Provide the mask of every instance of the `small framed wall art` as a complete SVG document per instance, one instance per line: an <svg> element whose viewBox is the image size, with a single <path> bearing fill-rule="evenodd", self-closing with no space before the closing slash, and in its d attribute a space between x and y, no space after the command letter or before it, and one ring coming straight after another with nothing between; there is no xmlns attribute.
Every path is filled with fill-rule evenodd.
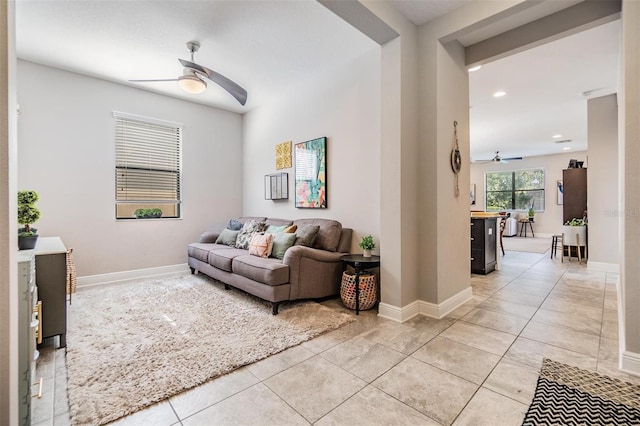
<svg viewBox="0 0 640 426"><path fill-rule="evenodd" d="M326 136L312 140L295 144L295 208L327 208L327 191L326 168Z"/></svg>
<svg viewBox="0 0 640 426"><path fill-rule="evenodd" d="M275 162L276 170L286 169L292 167L292 155L291 153L292 141L288 141L276 145L275 152Z"/></svg>
<svg viewBox="0 0 640 426"><path fill-rule="evenodd" d="M277 200L288 199L288 173L277 173L275 174L265 175L265 200Z"/></svg>

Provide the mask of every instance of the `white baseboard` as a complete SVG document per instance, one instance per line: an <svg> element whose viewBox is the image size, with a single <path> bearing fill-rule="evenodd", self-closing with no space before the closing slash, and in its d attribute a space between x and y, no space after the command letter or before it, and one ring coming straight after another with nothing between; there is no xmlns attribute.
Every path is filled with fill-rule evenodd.
<svg viewBox="0 0 640 426"><path fill-rule="evenodd" d="M631 374L640 376L640 354L635 353L626 351L624 351L620 357L620 369L623 371Z"/></svg>
<svg viewBox="0 0 640 426"><path fill-rule="evenodd" d="M400 322L404 322L419 314L439 319L442 318L472 298L472 289L469 287L439 304L436 304L420 300L417 300L401 308L396 306L380 302L378 309L378 316Z"/></svg>
<svg viewBox="0 0 640 426"><path fill-rule="evenodd" d="M589 260L587 263L587 271L597 271L615 273L619 273L619 264L608 263L602 262L596 262Z"/></svg>
<svg viewBox="0 0 640 426"><path fill-rule="evenodd" d="M162 276L173 275L181 273L190 272L187 264L172 265L150 268L102 274L78 277L77 280L77 289L79 290L99 286L129 281L136 279L157 278Z"/></svg>

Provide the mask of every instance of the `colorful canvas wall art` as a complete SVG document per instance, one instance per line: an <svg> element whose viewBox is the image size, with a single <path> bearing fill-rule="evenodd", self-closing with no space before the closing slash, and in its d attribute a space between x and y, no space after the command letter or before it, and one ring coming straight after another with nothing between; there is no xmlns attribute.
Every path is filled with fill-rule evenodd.
<svg viewBox="0 0 640 426"><path fill-rule="evenodd" d="M295 208L327 208L327 191L326 168L326 136L308 141L296 144L294 149L295 155Z"/></svg>

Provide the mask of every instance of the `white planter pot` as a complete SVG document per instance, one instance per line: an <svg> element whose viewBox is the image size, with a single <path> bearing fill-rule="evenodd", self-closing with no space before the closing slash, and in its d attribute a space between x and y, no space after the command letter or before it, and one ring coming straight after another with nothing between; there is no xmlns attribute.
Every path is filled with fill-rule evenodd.
<svg viewBox="0 0 640 426"><path fill-rule="evenodd" d="M371 250L369 249L363 249L363 257L367 258L370 257L371 257Z"/></svg>
<svg viewBox="0 0 640 426"><path fill-rule="evenodd" d="M563 226L564 241L564 245L573 246L586 246L586 226Z"/></svg>

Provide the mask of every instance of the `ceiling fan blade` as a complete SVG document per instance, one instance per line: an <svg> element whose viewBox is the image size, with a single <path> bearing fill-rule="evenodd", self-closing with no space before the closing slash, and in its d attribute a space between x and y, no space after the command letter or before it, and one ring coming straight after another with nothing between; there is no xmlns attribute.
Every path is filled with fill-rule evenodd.
<svg viewBox="0 0 640 426"><path fill-rule="evenodd" d="M502 160L521 160L524 158L522 157L512 157L508 158L502 158Z"/></svg>
<svg viewBox="0 0 640 426"><path fill-rule="evenodd" d="M197 64L183 59L179 59L180 63L185 67L190 68L201 74L205 75L207 78L220 86L238 100L241 105L245 105L247 98L247 91L234 82L220 74L203 66Z"/></svg>
<svg viewBox="0 0 640 426"><path fill-rule="evenodd" d="M134 80L127 80L130 82L158 82L173 81L177 81L177 78L172 78L174 79L152 79Z"/></svg>

